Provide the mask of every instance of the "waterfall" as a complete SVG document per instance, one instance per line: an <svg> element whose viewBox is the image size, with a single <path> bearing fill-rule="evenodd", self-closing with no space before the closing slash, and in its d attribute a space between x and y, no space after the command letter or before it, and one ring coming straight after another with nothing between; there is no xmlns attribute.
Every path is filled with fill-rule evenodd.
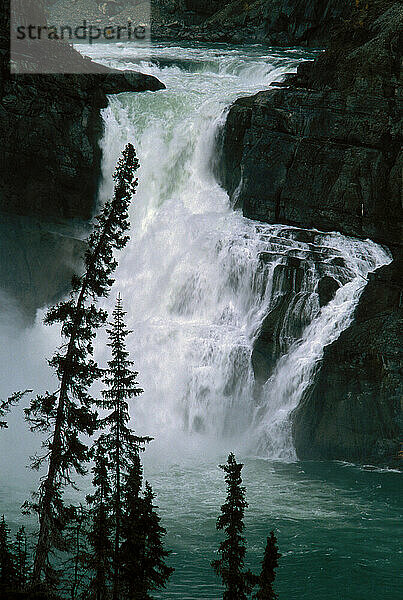
<svg viewBox="0 0 403 600"><path fill-rule="evenodd" d="M129 140L135 145L141 163L138 192L133 203L131 240L120 259L113 296L120 290L128 315L128 325L133 331L129 346L146 392L136 407L137 426L149 434L168 439L167 446L186 440L191 445L228 449L229 445L272 457L294 458L290 429L290 416L312 379L326 345L334 341L349 324L368 273L389 260L387 253L373 242L348 239L342 236L250 221L231 208L227 195L214 180L211 167L215 134L226 106L236 97L258 91L294 68L304 56L291 51L275 52L269 58L255 50L246 55L234 50L187 49L185 61L182 49L155 47L145 61L139 50L123 44L119 47L100 45L87 51L96 59L119 68L138 66L166 82L167 90L159 93L125 94L110 99L109 107L104 111L103 168L104 181L100 195L101 201L111 193L111 174L120 151ZM271 329L272 346L263 369L265 377L257 377L256 345L263 329ZM320 286L325 280L332 290L323 301Z"/></svg>
<svg viewBox="0 0 403 600"><path fill-rule="evenodd" d="M287 459L294 458L289 418L313 378L326 346L336 339L350 322L368 273L389 260L387 253L373 242L348 239L344 236L252 222L230 207L228 197L213 179L211 166L215 134L226 107L236 96L257 91L296 66L301 57L285 52L267 58L254 52L246 60L235 50L221 53L190 48L183 59L183 51L177 48L155 48L146 61L133 48L105 49L97 47L95 58L113 66L139 65L165 82L168 90L154 94L125 94L112 98L104 114L105 124L102 198L111 193L111 175L117 156L126 142L133 142L140 158L139 187L132 209L132 238L120 261L116 287L122 293L128 313L129 326L133 331L131 349L146 392L136 411L139 426L152 435L167 436L171 444L185 438L194 444L228 447L229 442L252 453ZM266 357L259 357L256 349L265 330ZM320 289L323 282L331 289L327 294Z"/></svg>

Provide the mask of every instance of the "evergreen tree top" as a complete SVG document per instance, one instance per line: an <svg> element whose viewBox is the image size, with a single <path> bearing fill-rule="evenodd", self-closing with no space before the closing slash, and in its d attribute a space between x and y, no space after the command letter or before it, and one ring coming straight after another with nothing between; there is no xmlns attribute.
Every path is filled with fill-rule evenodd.
<svg viewBox="0 0 403 600"><path fill-rule="evenodd" d="M257 592L253 596L253 600L277 600L278 597L273 588L273 584L276 576L275 570L278 566L278 562L281 555L278 550L276 537L274 531L271 531L269 537L268 535L263 559L261 573L259 577L257 578L258 588Z"/></svg>
<svg viewBox="0 0 403 600"><path fill-rule="evenodd" d="M221 513L217 520L217 529L225 529L229 531L233 528L240 533L244 528L243 518L245 509L249 506L246 500L246 490L242 483L242 478L241 473L244 465L237 462L233 453L230 453L226 464L220 465L220 468L226 473L225 478L227 485L227 496L226 501L221 508Z"/></svg>

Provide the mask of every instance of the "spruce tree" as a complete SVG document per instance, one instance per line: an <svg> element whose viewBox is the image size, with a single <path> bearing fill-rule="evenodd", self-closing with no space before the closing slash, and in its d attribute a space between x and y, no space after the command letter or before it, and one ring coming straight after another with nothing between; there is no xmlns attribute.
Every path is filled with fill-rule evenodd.
<svg viewBox="0 0 403 600"><path fill-rule="evenodd" d="M113 280L112 275L117 265L113 250L124 248L128 240L127 231L129 227L128 208L137 183L134 174L138 167L138 163L133 146L129 143L118 163L114 177L115 189L113 198L104 205L93 231L88 240L83 275L73 277L72 290L69 299L51 308L44 319L46 324L60 323L65 343L49 362L60 380L58 391L34 398L26 412L32 430L45 432L48 436L44 443L45 453L34 461L33 468L39 468L47 462L47 473L41 483L36 502L32 506L39 514L39 535L34 558L33 583L36 587L44 580L55 577L50 564L50 552L55 549L65 549L62 533L67 521L67 514L63 502L63 491L65 486L73 483L72 476L74 472L80 475L85 474L85 464L88 459L88 448L81 438L81 434L92 435L96 426L96 416L88 390L91 385L102 374L93 359L93 340L99 327L105 323L107 313L97 307L97 300L108 295Z"/></svg>
<svg viewBox="0 0 403 600"><path fill-rule="evenodd" d="M255 576L249 571L243 571L246 552L246 538L242 535L244 528L244 512L248 506L245 487L243 487L241 473L244 464L237 463L233 452L228 457L227 463L219 466L225 473L225 480L227 484L227 494L226 501L221 508L221 513L217 520L216 526L218 530L225 530L226 538L220 543L219 552L220 558L212 562L212 566L215 572L221 579L225 588L223 595L223 600L246 600L255 583Z"/></svg>
<svg viewBox="0 0 403 600"><path fill-rule="evenodd" d="M113 314L113 320L108 330L109 340L108 345L111 349L112 358L108 363L108 368L105 372L104 379L107 389L102 392L103 398L100 406L105 410L110 410L109 414L100 421L99 425L103 428L107 428L108 432L103 437L113 473L113 490L114 544L113 577L113 600L119 600L119 586L122 506L122 478L127 472L130 464L144 447L145 443L152 440L148 437L137 437L129 426L130 417L128 400L137 397L143 393L136 380L138 373L132 369L133 362L129 360L129 354L126 348L126 338L129 334L124 322L125 313L123 310L121 297L118 296Z"/></svg>
<svg viewBox="0 0 403 600"><path fill-rule="evenodd" d="M112 504L112 491L109 473L109 464L105 441L102 436L93 447L94 463L92 471L94 475L93 481L94 491L92 495L87 496L87 501L90 507L89 515L90 521L88 536L89 550L87 554L85 563L90 576L89 588L86 596L92 600L105 600L110 597L113 555L111 508Z"/></svg>
<svg viewBox="0 0 403 600"><path fill-rule="evenodd" d="M264 556L262 563L262 568L260 576L258 578L258 591L253 595L254 600L276 600L279 598L273 589L273 585L276 575L275 570L278 566L278 561L281 556L278 550L277 539L273 531L272 530L269 537L268 535Z"/></svg>
<svg viewBox="0 0 403 600"><path fill-rule="evenodd" d="M138 451L132 458L127 474L124 479L123 499L124 503L124 510L122 517L120 559L120 588L122 599L139 600L144 599L143 570L143 560L145 544L145 535L142 522L144 511L144 500L141 494L143 479L143 471Z"/></svg>
<svg viewBox="0 0 403 600"><path fill-rule="evenodd" d="M88 510L80 504L79 506L70 506L71 513L65 534L67 551L69 555L63 566L63 572L64 574L62 588L65 594L69 593L71 600L76 600L80 595L80 590L86 577L86 529L88 518Z"/></svg>
<svg viewBox="0 0 403 600"><path fill-rule="evenodd" d="M165 528L161 526L161 520L154 505L154 501L155 495L149 483L146 481L144 496L144 510L142 522L144 533L144 552L142 574L143 578L144 596L144 600L151 600L150 592L165 588L168 581L174 571L174 569L166 564L165 560L171 552L164 550L163 539L166 534Z"/></svg>
<svg viewBox="0 0 403 600"><path fill-rule="evenodd" d="M134 457L126 482L124 494L125 506L122 521L121 572L121 581L122 599L127 600L152 600L151 592L165 588L174 570L165 563L166 559L170 553L164 549L163 541L166 531L161 525L154 503L155 496L150 485L146 481L144 494L141 493L143 476L141 462L138 452Z"/></svg>
<svg viewBox="0 0 403 600"><path fill-rule="evenodd" d="M15 559L9 537L10 532L3 514L0 524L0 596L7 597L6 595L16 586L16 578Z"/></svg>
<svg viewBox="0 0 403 600"><path fill-rule="evenodd" d="M27 543L27 538L25 528L21 526L16 535L16 540L14 546L15 582L15 588L19 591L24 591L28 583L29 571Z"/></svg>

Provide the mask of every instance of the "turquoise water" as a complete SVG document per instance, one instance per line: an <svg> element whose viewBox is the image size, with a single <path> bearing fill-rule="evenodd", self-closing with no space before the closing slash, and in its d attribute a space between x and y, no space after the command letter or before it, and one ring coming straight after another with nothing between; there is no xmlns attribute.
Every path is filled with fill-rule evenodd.
<svg viewBox="0 0 403 600"><path fill-rule="evenodd" d="M247 459L243 471L249 505L245 521L248 544L248 564L258 571L266 536L271 528L275 529L282 554L276 584L280 599L291 600L326 599L331 600L396 600L400 597L401 531L398 519L401 515L400 474L335 463L285 463ZM167 543L173 551L171 563L176 569L169 588L160 598L175 598L189 600L219 598L220 587L209 565L221 537L215 530L215 520L225 493L221 471L210 463L197 466L172 466L164 473L150 473L155 486L159 491L159 504L169 533Z"/></svg>
<svg viewBox="0 0 403 600"><path fill-rule="evenodd" d="M104 45L90 49L96 58L115 67L140 67L164 80L168 89L157 94L123 94L113 98L105 112L105 135L102 143L104 182L101 194L109 194L115 161L126 141L134 142L141 162L140 182L132 213L132 240L121 257L116 284L111 295L110 307L118 289L126 300L129 327L135 331L129 343L145 392L135 409L137 433L156 437L145 457L145 473L156 492L175 572L166 591L154 597L167 600L204 600L221 598L221 587L210 566L221 538L214 525L225 495L224 477L217 464L226 460L225 454L234 449L238 458L257 454L253 373L250 359L254 338L268 307L254 289L258 253L263 249L255 224L233 210L224 191L218 186L211 173L215 135L226 109L235 98L267 88L312 53L295 49L269 51L259 48L156 46L146 57L131 47ZM267 534L274 527L282 554L276 585L281 600L397 600L399 596L400 535L400 473L339 463L271 461L275 453L265 450L264 458L245 458L244 478L249 504L246 519L248 566L257 571ZM58 342L58 332L41 326L41 314L33 328L19 332L7 316L5 330L0 317L1 332L8 340L0 349L0 361L7 366L7 381L0 382L0 398L17 389L34 388L37 393L54 387L45 362ZM35 484L33 474L24 469L28 456L38 450L39 439L28 435L20 414L11 417L9 431L0 432L0 514L4 512L13 530L26 521L18 510ZM294 452L286 427L270 432L271 416L286 420L293 406L283 394L271 394L285 403L271 411L270 394L264 398L267 410L258 412L260 434L273 437L279 456L293 457ZM329 338L312 329L319 352L308 359L315 366ZM286 390L298 366L291 364L275 390ZM312 372L308 367L295 384L297 401ZM347 313L334 324L342 331L354 306L347 303ZM332 241L350 253L351 243L338 238ZM107 357L101 349L97 356L103 364Z"/></svg>
<svg viewBox="0 0 403 600"><path fill-rule="evenodd" d="M245 520L248 545L247 564L258 572L267 533L274 528L282 555L276 581L276 589L281 600L398 600L402 583L399 571L401 563L401 476L398 472L340 463L297 462L288 464L257 459L246 459L243 473L249 505ZM158 494L157 502L167 531L166 545L172 552L169 562L176 570L166 590L154 596L161 599L203 600L220 598L221 587L210 566L221 538L215 527L215 522L225 495L223 476L215 461L174 464L153 464L146 460L145 474ZM13 529L26 520L18 514L18 505L27 497L24 484L6 488L3 481L0 494L0 512L5 511Z"/></svg>

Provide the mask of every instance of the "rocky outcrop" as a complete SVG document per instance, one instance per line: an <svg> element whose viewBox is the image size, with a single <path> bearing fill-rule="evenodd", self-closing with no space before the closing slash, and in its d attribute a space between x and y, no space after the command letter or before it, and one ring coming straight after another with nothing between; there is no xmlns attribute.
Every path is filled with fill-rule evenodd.
<svg viewBox="0 0 403 600"><path fill-rule="evenodd" d="M314 385L293 415L293 429L295 445L299 456L308 459L335 459L373 462L388 459L397 459L400 444L401 418L401 401L403 397L402 366L403 297L401 284L402 262L396 261L390 265L379 269L371 278L363 293L355 315L354 323L330 346L326 348L322 366Z"/></svg>
<svg viewBox="0 0 403 600"><path fill-rule="evenodd" d="M154 77L134 72L115 72L100 65L95 66L97 73L64 75L11 75L9 69L8 40L4 33L7 29L6 13L2 13L0 48L0 134L2 141L0 164L0 213L3 226L3 240L1 250L2 269L11 274L21 265L26 264L26 275L21 279L26 282L31 277L29 286L16 286L2 278L6 290L18 298L24 308L31 312L34 303L39 306L50 300L68 284L72 265L65 269L55 264L65 265L74 255L74 229L71 230L71 243L66 241L68 221L89 219L92 215L100 177L101 153L99 142L103 132L101 109L107 106L107 94L131 91L159 90L166 87ZM39 261L41 265L38 273L54 272L49 284L41 286L48 291L45 297L38 287L34 292L34 279L28 274L36 271ZM34 221L21 222L21 231L27 231L27 236L12 235L17 229L14 221L5 218L5 214L39 219L41 226L35 230ZM54 233L45 235L44 231L56 229L50 223L56 220L65 224L62 238ZM82 56L70 48L56 47L55 52L71 52L76 62L86 62ZM10 235L4 236L5 222L10 228ZM14 242L17 237L19 241L18 252Z"/></svg>
<svg viewBox="0 0 403 600"><path fill-rule="evenodd" d="M356 11L327 51L316 60L301 65L296 76L289 76L285 82L249 98L239 99L230 109L220 142L217 177L246 216L257 220L339 231L347 235L370 238L391 248L395 261L374 274L360 300L353 323L334 344L327 348L317 380L294 415L294 436L300 458L334 458L351 460L380 459L397 455L399 418L399 361L402 355L398 332L401 321L402 194L401 63L400 51L403 9L400 3L374 1L358 6ZM273 325L268 315L255 347L259 357L271 350ZM334 284L323 281L322 303L334 293Z"/></svg>
<svg viewBox="0 0 403 600"><path fill-rule="evenodd" d="M228 3L204 23L203 33L213 35L232 42L254 42L258 41L277 46L288 46L292 45L307 46L321 46L328 43L331 36L343 20L348 17L351 7L343 0L257 0L246 3L242 0L237 0Z"/></svg>
<svg viewBox="0 0 403 600"><path fill-rule="evenodd" d="M240 99L231 107L223 133L222 152L218 177L247 217L264 221L273 221L326 230L337 230L349 235L367 237L397 247L401 242L401 173L402 165L401 140L401 100L397 24L403 13L401 6L397 4L390 12L390 20L378 19L372 26L373 37L363 46L351 51L333 73L333 78L329 77L327 55L314 62L302 64L292 84L262 92L253 97ZM365 74L371 63L370 78Z"/></svg>
<svg viewBox="0 0 403 600"><path fill-rule="evenodd" d="M3 149L0 161L0 210L12 214L39 216L47 219L56 218L76 218L87 219L92 215L100 174L101 151L98 144L104 130L100 110L107 106L107 93L161 89L162 85L153 77L136 73L129 74L8 76L3 72L0 91L0 133L3 143Z"/></svg>
<svg viewBox="0 0 403 600"><path fill-rule="evenodd" d="M34 321L37 308L55 302L68 291L72 276L80 267L85 248L83 240L87 229L82 225L72 226L70 221L58 224L32 218L9 215L2 213L0 222L0 317L4 317L4 312L12 315L20 320L22 325L30 324Z"/></svg>
<svg viewBox="0 0 403 600"><path fill-rule="evenodd" d="M158 39L171 40L185 39L212 42L249 43L258 41L272 45L285 46L291 45L320 46L328 42L333 32L351 12L351 6L343 0L254 0L247 2L242 0L151 0L151 23L153 36ZM65 0L48 0L48 6L53 23L68 22L72 15L77 19L85 18L90 22L105 22L105 16L110 24L121 24L129 17L133 18L133 2L129 0L76 0L73 5Z"/></svg>

